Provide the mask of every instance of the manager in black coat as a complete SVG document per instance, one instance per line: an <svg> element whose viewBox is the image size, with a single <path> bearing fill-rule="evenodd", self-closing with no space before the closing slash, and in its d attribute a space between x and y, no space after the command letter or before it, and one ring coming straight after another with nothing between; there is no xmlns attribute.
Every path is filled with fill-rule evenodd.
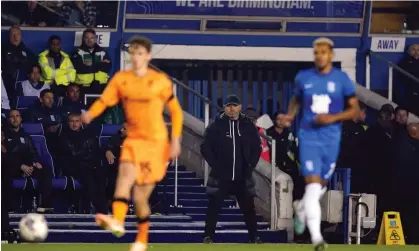
<svg viewBox="0 0 419 251"><path fill-rule="evenodd" d="M212 169L210 173L207 185L207 192L209 196L208 212L207 212L204 243L211 243L215 232L218 215L222 207L225 198L229 195L235 195L242 211L244 215L245 222L249 232L249 242L259 244L260 240L257 236L257 223L254 205L255 185L252 178L252 174L259 160L261 152L261 144L258 132L252 121L247 117L241 113L241 104L239 98L233 94L227 97L224 107L224 112L218 115L208 126L205 131L203 142L201 146L201 153Z"/></svg>

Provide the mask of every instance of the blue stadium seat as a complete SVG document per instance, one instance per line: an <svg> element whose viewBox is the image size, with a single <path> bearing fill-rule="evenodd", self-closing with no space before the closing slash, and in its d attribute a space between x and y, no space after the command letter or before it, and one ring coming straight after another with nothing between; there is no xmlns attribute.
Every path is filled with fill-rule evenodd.
<svg viewBox="0 0 419 251"><path fill-rule="evenodd" d="M24 123L23 125L22 123L22 128L23 128L25 132L32 136L36 135L37 136L43 136L44 134L44 130L42 124L36 123Z"/></svg>
<svg viewBox="0 0 419 251"><path fill-rule="evenodd" d="M38 97L36 96L20 96L18 97L17 98L17 107L15 107L19 110L24 109L26 109L35 103L38 99Z"/></svg>
<svg viewBox="0 0 419 251"><path fill-rule="evenodd" d="M103 136L107 136L109 137L114 135L119 131L117 130L121 129L122 125L112 125L104 124L103 127L102 131L100 135L101 137Z"/></svg>
<svg viewBox="0 0 419 251"><path fill-rule="evenodd" d="M22 178L20 179L14 179L13 182L13 187L17 189L24 190L26 189L28 180L27 178Z"/></svg>

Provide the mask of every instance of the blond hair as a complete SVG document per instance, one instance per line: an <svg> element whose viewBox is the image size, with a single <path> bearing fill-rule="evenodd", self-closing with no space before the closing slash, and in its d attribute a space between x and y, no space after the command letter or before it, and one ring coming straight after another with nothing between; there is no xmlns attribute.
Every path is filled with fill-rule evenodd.
<svg viewBox="0 0 419 251"><path fill-rule="evenodd" d="M317 46L318 45L327 45L331 47L329 48L333 49L334 45L334 42L330 39L326 37L320 37L313 41L313 47Z"/></svg>

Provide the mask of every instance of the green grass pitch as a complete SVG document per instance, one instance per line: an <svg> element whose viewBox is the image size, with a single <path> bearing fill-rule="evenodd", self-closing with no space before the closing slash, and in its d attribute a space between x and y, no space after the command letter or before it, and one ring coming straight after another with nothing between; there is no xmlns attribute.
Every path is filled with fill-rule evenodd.
<svg viewBox="0 0 419 251"><path fill-rule="evenodd" d="M202 251L313 251L312 245L286 244L279 244L275 245L269 244L263 244L259 245L251 244L150 244L148 250L151 251ZM1 249L3 251L82 251L129 251L129 244L2 244ZM412 251L419 251L419 246L389 246L367 245L330 245L328 250L333 251Z"/></svg>

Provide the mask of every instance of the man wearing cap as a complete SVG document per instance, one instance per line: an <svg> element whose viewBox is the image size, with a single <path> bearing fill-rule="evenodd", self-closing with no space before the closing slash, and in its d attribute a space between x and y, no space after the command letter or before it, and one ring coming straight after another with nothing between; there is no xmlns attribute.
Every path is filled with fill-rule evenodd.
<svg viewBox="0 0 419 251"><path fill-rule="evenodd" d="M205 130L203 142L201 146L201 154L208 163L211 168L207 184L207 193L209 197L209 201L206 222L204 243L212 243L216 227L218 215L224 200L229 195L235 195L242 211L244 215L244 219L249 232L249 243L260 243L260 239L257 236L257 223L254 202L255 189L252 174L259 160L261 152L261 144L258 132L251 119L241 113L241 103L239 98L234 95L229 95L224 105L224 111L215 117Z"/></svg>

